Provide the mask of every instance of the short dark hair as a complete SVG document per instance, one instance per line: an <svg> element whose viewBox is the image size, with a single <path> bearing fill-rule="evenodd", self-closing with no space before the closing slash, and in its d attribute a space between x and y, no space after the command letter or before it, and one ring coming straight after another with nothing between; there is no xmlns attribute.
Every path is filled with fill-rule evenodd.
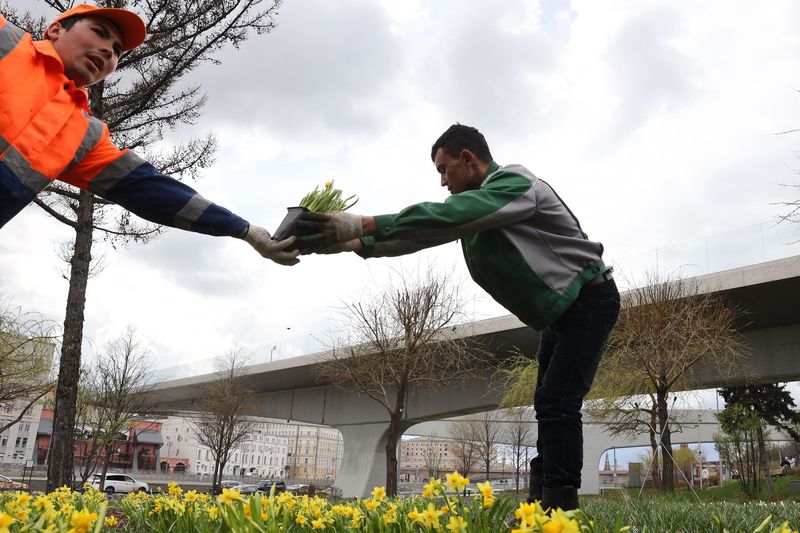
<svg viewBox="0 0 800 533"><path fill-rule="evenodd" d="M75 15L64 19L59 22L63 28L69 30L76 23L80 20L86 18L86 15Z"/></svg>
<svg viewBox="0 0 800 533"><path fill-rule="evenodd" d="M479 159L485 163L491 163L493 159L484 136L475 128L457 123L450 126L436 141L433 145L431 151L431 159L435 161L435 155L440 148L446 153L452 157L457 157L462 150L466 149L474 153Z"/></svg>

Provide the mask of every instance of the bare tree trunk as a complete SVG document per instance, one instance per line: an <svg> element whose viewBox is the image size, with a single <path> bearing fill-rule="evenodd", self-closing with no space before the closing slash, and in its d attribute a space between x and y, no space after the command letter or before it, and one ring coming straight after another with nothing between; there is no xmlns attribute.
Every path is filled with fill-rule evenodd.
<svg viewBox="0 0 800 533"><path fill-rule="evenodd" d="M397 446L400 435L400 427L403 409L402 401L400 407L391 414L386 445L386 491L387 495L391 497L397 495L398 473Z"/></svg>
<svg viewBox="0 0 800 533"><path fill-rule="evenodd" d="M54 413L52 440L48 473L47 490L52 491L63 485L72 486L74 475L74 435L78 386L79 379L86 292L91 260L92 233L94 210L94 195L87 191L81 191L80 196L73 256L71 260L70 280L64 324L64 332Z"/></svg>
<svg viewBox="0 0 800 533"><path fill-rule="evenodd" d="M102 491L105 487L104 486L108 469L109 462L114 450L115 446L112 445L111 448L107 447L104 454L101 474L100 481L98 489Z"/></svg>
<svg viewBox="0 0 800 533"><path fill-rule="evenodd" d="M772 478L771 478L765 443L764 433L762 429L761 423L759 420L759 425L757 431L757 441L759 456L759 465L766 482L769 498L775 498L775 490ZM758 497L760 496L757 492L754 496Z"/></svg>
<svg viewBox="0 0 800 533"><path fill-rule="evenodd" d="M657 393L657 403L658 427L661 431L661 451L663 459L662 472L662 486L664 491L669 492L674 492L674 466L672 461L671 446L671 432L669 428L669 418L667 396L666 391L659 390Z"/></svg>
<svg viewBox="0 0 800 533"><path fill-rule="evenodd" d="M656 425L656 417L655 410L651 410L650 414L651 416L651 421L650 438L652 453L652 461L650 470L652 475L655 490L661 491L662 484L661 483L661 474L659 465L660 445L657 438ZM642 481L646 484L646 479Z"/></svg>

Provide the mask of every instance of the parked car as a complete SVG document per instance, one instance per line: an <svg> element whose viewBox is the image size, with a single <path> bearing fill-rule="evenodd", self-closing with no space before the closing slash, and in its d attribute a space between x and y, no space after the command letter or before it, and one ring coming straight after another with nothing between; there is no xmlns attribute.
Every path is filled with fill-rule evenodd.
<svg viewBox="0 0 800 533"><path fill-rule="evenodd" d="M220 482L220 487L230 489L235 488L244 485L244 483L240 481L236 480L224 480Z"/></svg>
<svg viewBox="0 0 800 533"><path fill-rule="evenodd" d="M287 490L287 487L284 481L279 479L275 479L273 480L260 480L257 485L259 487L259 491L269 494L274 484L276 494Z"/></svg>
<svg viewBox="0 0 800 533"><path fill-rule="evenodd" d="M299 495L304 495L309 493L310 485L306 484L294 484L286 487L286 490L294 494Z"/></svg>
<svg viewBox="0 0 800 533"><path fill-rule="evenodd" d="M17 482L5 476L0 475L0 490L28 490L28 485L20 482Z"/></svg>
<svg viewBox="0 0 800 533"><path fill-rule="evenodd" d="M126 493L142 491L147 492L151 491L147 483L141 482L126 474L118 474L110 473L106 475L103 491L109 494L118 493ZM100 474L95 474L92 479L91 484L94 488L99 489L101 476Z"/></svg>
<svg viewBox="0 0 800 533"><path fill-rule="evenodd" d="M235 487L235 490L239 491L243 495L252 495L261 491L259 485L253 484L243 484Z"/></svg>

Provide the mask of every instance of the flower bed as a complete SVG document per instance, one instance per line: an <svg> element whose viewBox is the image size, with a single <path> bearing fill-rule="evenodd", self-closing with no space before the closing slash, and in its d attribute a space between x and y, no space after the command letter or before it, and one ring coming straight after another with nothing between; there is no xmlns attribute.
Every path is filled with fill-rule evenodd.
<svg viewBox="0 0 800 533"><path fill-rule="evenodd" d="M375 487L370 498L342 501L333 501L318 497L297 496L285 491L279 494L244 496L234 490L224 489L222 494L216 497L194 491L184 491L176 484L170 484L167 491L155 494L137 493L109 502L103 493L91 488L82 493L63 488L49 494L33 496L24 492L8 492L0 494L0 533L31 531L51 531L63 533L80 533L106 531L201 532L363 532L388 533L397 532L488 533L492 532L585 533L617 533L632 530L629 526L598 527L583 511L555 511L547 515L539 504L519 503L511 497L498 498L489 482L477 484L479 492L473 496L463 496L468 479L455 472L446 476L446 482L431 478L421 497L409 499L388 498L383 487ZM760 533L770 531L768 518L756 531ZM790 533L785 523L771 533Z"/></svg>

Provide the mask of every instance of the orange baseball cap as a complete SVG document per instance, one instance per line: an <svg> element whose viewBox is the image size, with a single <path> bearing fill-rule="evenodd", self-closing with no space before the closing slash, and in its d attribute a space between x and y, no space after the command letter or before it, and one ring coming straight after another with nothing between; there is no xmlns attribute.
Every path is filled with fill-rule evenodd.
<svg viewBox="0 0 800 533"><path fill-rule="evenodd" d="M145 24L139 16L135 13L126 9L110 8L102 8L87 4L79 4L74 7L62 13L51 22L59 22L67 18L79 15L87 15L101 17L111 20L120 29L122 41L123 50L126 51L136 48L144 42L147 32Z"/></svg>

